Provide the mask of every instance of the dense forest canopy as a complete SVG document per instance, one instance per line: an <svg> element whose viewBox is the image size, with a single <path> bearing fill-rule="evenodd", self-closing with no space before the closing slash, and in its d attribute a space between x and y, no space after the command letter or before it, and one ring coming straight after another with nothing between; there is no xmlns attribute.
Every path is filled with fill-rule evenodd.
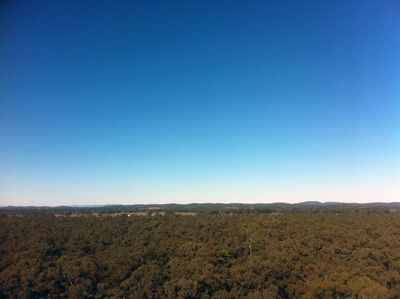
<svg viewBox="0 0 400 299"><path fill-rule="evenodd" d="M400 211L392 207L334 206L327 207L316 205L299 207L275 206L263 206L185 205L153 206L119 206L75 208L4 208L0 210L0 298L378 298L400 298Z"/></svg>

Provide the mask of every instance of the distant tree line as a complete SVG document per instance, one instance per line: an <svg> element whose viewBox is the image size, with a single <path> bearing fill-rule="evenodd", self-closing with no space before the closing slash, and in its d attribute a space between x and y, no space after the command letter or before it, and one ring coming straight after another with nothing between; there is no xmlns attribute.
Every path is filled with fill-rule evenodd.
<svg viewBox="0 0 400 299"><path fill-rule="evenodd" d="M270 213L283 212L287 213L308 210L329 212L333 213L352 210L384 211L389 212L392 210L400 210L400 203L378 203L356 204L336 203L305 202L297 204L278 203L262 204L214 204L210 203L200 204L168 204L156 205L152 204L120 205L84 206L34 207L36 206L18 207L0 207L0 213L3 212L9 215L44 214L69 215L84 214L99 214L104 215L122 213L136 213L150 210L156 212L188 212L212 214L229 214L258 213Z"/></svg>

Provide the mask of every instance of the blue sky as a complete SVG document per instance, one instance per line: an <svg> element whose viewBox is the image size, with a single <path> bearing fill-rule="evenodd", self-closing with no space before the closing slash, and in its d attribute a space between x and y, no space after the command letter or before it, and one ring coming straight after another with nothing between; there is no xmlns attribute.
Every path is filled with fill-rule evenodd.
<svg viewBox="0 0 400 299"><path fill-rule="evenodd" d="M297 202L309 200L355 202L400 201L400 4L396 1L2 1L0 9L0 205L33 205L222 202Z"/></svg>

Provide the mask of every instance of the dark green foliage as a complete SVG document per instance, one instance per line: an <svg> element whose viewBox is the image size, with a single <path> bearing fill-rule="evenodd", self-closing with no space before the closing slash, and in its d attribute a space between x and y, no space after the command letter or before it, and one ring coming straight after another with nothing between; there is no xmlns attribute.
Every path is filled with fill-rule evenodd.
<svg viewBox="0 0 400 299"><path fill-rule="evenodd" d="M227 213L215 213L215 209L204 211L193 216L155 213L144 216L100 216L89 215L57 217L53 214L66 215L68 211L24 213L0 213L0 298L347 298L400 298L400 212L379 208L353 211L342 207L314 209L282 209L277 213L269 209L243 209L236 207Z"/></svg>

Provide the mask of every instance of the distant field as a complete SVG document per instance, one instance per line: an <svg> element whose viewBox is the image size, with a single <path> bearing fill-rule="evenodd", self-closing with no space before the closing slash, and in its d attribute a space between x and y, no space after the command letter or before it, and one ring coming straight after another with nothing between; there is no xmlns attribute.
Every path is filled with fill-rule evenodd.
<svg viewBox="0 0 400 299"><path fill-rule="evenodd" d="M148 215L148 212L136 212L130 213L126 212L122 212L123 213L98 214L100 213L83 214L79 214L75 213L68 215L69 216L73 217L86 216L93 216L97 217L104 216L109 216L114 217L123 215L132 216L144 216ZM197 214L198 213L192 212L172 212L175 214L189 216L193 216ZM166 213L162 211L160 212L151 212L150 215L153 216L162 215L163 217ZM66 215L64 214L53 214L57 217L65 217ZM154 208L150 208L149 210L155 210Z"/></svg>

